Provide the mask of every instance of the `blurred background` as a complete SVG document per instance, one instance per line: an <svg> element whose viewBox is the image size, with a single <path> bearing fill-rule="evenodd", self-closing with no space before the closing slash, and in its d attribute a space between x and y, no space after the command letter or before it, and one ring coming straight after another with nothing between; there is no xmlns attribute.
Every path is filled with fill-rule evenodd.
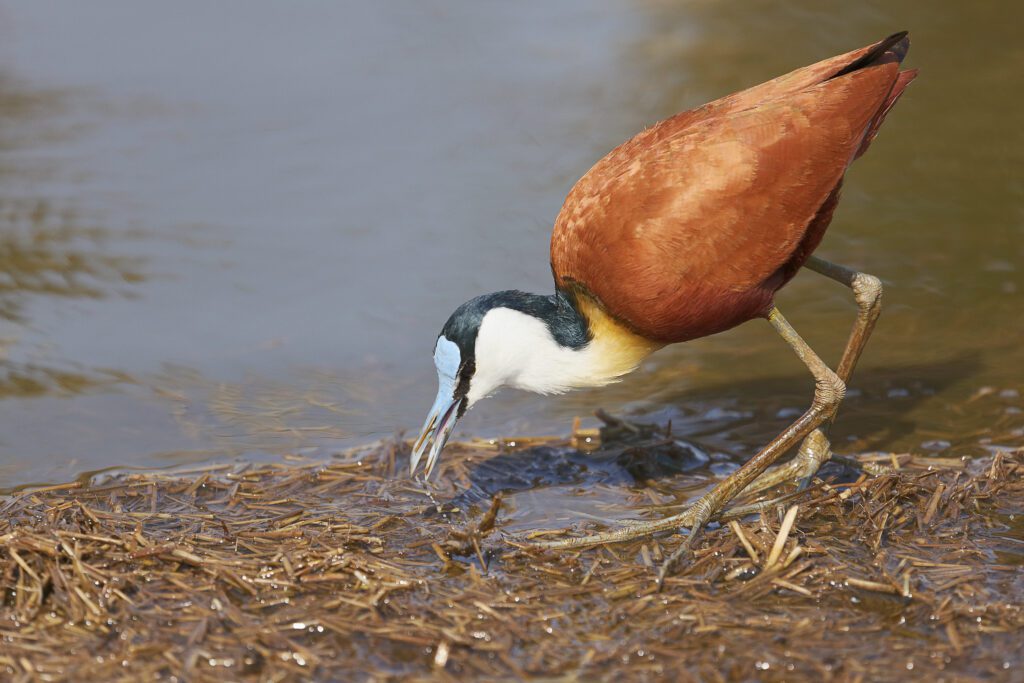
<svg viewBox="0 0 1024 683"><path fill-rule="evenodd" d="M922 69L871 149L849 174L843 201L819 255L876 274L886 282L884 315L854 380L835 433L838 451L909 450L956 456L981 453L1024 438L1024 277L1024 39L1024 10L1015 2L952 3L587 0L532 4L412 1L388 3L178 2L0 0L0 490L32 482L51 482L110 467L161 467L229 458L277 459L289 453L328 455L351 445L418 429L436 391L431 352L438 329L456 305L477 294L501 289L552 290L547 255L550 227L569 188L602 154L646 126L684 109L908 28L914 43L906 65ZM677 433L730 457L745 457L809 403L813 382L767 325L753 322L727 333L662 351L620 385L552 399L508 392L479 405L459 426L463 436L567 434L572 418L602 408L673 422ZM778 305L825 359L837 360L855 311L849 291L806 272L783 292Z"/></svg>

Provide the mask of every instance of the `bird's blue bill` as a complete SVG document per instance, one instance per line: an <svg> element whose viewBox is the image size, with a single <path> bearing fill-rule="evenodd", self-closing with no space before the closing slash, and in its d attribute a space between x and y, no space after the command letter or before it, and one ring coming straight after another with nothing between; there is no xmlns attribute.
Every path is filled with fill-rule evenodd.
<svg viewBox="0 0 1024 683"><path fill-rule="evenodd" d="M414 476L418 465L425 452L429 449L425 467L425 478L429 478L448 439L458 419L459 408L464 398L453 399L451 388L443 383L440 387L434 404L425 422L420 435L413 447L410 464L410 471Z"/></svg>

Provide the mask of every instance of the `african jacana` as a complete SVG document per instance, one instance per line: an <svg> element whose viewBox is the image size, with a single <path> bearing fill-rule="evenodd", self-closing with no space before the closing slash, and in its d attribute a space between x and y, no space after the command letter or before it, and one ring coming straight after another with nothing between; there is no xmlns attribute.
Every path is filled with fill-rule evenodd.
<svg viewBox="0 0 1024 683"><path fill-rule="evenodd" d="M739 492L761 490L792 477L807 480L830 455L825 433L879 313L881 286L878 278L812 257L835 211L846 168L867 149L892 106L917 73L899 69L910 45L905 31L870 46L828 59L660 122L610 152L582 177L570 192L554 225L550 257L557 291L549 296L507 291L478 296L457 308L438 336L433 354L439 380L439 392L410 458L413 473L427 449L426 472L428 478L457 419L471 406L503 385L548 394L607 384L636 368L642 359L660 347L717 333L754 318L766 318L812 372L817 386L811 408L749 461L680 515L603 534L545 544L554 547L623 540L658 531L693 526L689 540ZM798 335L772 303L775 295L804 266L852 288L859 312L838 368L832 371ZM765 469L801 439L805 440L794 461L763 476Z"/></svg>

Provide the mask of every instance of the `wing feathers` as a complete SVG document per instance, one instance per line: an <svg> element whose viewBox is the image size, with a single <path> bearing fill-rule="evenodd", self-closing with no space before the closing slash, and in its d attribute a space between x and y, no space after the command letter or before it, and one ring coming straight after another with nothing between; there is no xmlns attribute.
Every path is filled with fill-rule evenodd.
<svg viewBox="0 0 1024 683"><path fill-rule="evenodd" d="M671 343L721 330L760 314L782 282L775 274L790 269L812 223L824 231L819 210L832 198L849 163L867 147L889 109L912 78L913 72L899 73L898 58L908 39L898 34L875 45L821 62L659 123L607 154L572 189L557 220L552 238L552 265L559 288L584 290L610 314L648 338Z"/></svg>

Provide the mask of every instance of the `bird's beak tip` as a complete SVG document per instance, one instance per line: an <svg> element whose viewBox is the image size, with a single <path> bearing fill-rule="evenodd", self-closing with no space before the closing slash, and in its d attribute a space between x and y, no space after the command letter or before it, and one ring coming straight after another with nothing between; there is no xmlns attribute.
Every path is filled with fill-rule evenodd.
<svg viewBox="0 0 1024 683"><path fill-rule="evenodd" d="M410 475L414 477L418 466L424 455L428 451L425 466L424 478L429 479L439 459L441 453L458 419L459 408L464 399L452 399L439 394L418 438L413 447L410 459Z"/></svg>

